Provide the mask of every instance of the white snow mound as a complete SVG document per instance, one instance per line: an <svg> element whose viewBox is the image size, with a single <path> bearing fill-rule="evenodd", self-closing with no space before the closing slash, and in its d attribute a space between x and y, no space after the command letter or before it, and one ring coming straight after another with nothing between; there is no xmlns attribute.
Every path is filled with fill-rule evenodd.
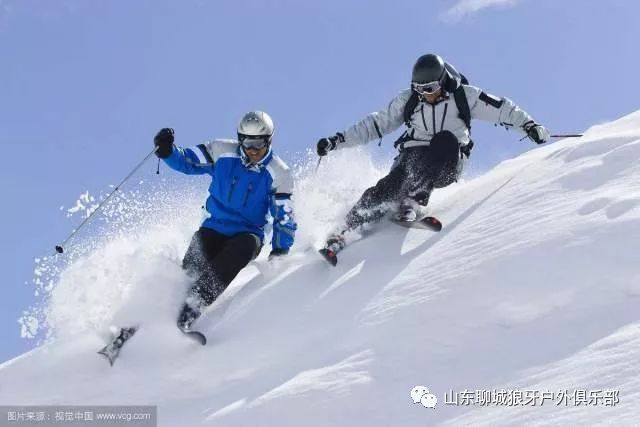
<svg viewBox="0 0 640 427"><path fill-rule="evenodd" d="M480 425L640 424L640 255L640 111L616 121L590 128L582 138L564 140L539 148L499 165L484 175L434 192L430 211L446 225L440 234L383 223L374 234L347 247L334 269L308 248L318 243L357 198L359 193L385 172L367 160L366 150L331 153L315 174L313 161L299 169L296 202L300 230L295 251L279 266L269 269L265 258L268 249L237 278L197 325L210 339L203 348L181 335L174 327L175 314L188 281L180 269L180 259L198 222L200 197L179 207L191 216L170 215L167 224L147 224L140 234L116 237L77 258L62 270L50 291L43 316L52 336L48 343L0 366L0 404L158 404L160 426L239 425L371 426ZM107 342L109 325L141 324L141 329L125 347L113 368L95 352ZM438 399L434 409L415 404L410 391L421 384ZM525 394L538 396L532 405L518 399Z"/></svg>

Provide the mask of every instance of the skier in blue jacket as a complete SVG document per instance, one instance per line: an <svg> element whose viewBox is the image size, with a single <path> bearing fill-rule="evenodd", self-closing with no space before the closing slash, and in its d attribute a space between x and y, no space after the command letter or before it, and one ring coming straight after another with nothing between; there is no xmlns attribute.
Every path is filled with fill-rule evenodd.
<svg viewBox="0 0 640 427"><path fill-rule="evenodd" d="M209 174L212 178L205 207L209 215L195 233L183 260L183 268L195 279L176 322L180 329L189 330L204 308L214 302L236 276L261 250L264 238L264 229L269 212L273 218L273 234L269 258L286 255L293 243L297 226L293 217L291 202L293 187L292 175L287 165L272 152L271 144L274 131L273 121L266 112L254 111L244 115L237 128L238 140L214 140L189 148L175 147L174 142L174 130L167 128L161 129L154 138L156 153L171 168L186 174Z"/></svg>

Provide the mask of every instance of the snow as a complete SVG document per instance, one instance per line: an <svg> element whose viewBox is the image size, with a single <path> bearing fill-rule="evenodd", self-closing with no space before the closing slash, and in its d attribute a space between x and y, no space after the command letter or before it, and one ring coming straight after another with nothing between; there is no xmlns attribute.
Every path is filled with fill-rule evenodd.
<svg viewBox="0 0 640 427"><path fill-rule="evenodd" d="M71 217L71 216L80 212L84 213L85 217L89 215L96 209L98 205L95 201L95 198L89 194L89 191L85 191L84 193L80 194L73 207L67 209L67 217ZM63 209L62 205L59 209Z"/></svg>
<svg viewBox="0 0 640 427"><path fill-rule="evenodd" d="M636 424L640 422L640 317L640 255L636 244L640 231L640 111L613 122L592 127L581 139L568 139L534 149L486 173L434 193L430 210L446 225L440 234L383 223L343 252L335 269L312 252L365 187L380 177L388 166L370 163L366 149L330 153L317 170L313 157L297 166L296 208L300 229L294 253L274 267L267 264L266 251L243 271L197 325L210 339L202 348L175 330L175 316L188 279L180 269L180 259L200 219L205 181L192 181L150 196L140 190L124 196L105 211L111 220L76 246L62 266L45 257L38 261L37 289L46 297L42 305L25 314L23 325L49 337L40 347L0 366L0 381L0 401L4 404L158 404L161 426L230 425L539 425ZM504 391L535 391L555 398L537 406L446 405L447 397L465 391ZM110 326L142 325L112 368L95 353L107 342ZM556 404L556 397L582 391L618 397L607 405ZM435 410L414 404L409 392L417 385L425 386L439 399Z"/></svg>

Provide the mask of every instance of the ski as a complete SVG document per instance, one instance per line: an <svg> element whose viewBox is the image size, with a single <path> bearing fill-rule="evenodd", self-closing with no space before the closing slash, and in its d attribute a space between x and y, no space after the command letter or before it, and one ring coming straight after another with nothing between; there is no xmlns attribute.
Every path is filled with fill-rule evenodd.
<svg viewBox="0 0 640 427"><path fill-rule="evenodd" d="M414 228L418 228L427 229L432 231L439 232L442 230L443 226L440 220L435 217L431 216L427 216L421 219L412 221L404 221L400 219L390 219L394 223L405 227Z"/></svg>
<svg viewBox="0 0 640 427"><path fill-rule="evenodd" d="M204 346L207 342L207 340L206 336L202 333L198 331L180 328L178 328L183 334Z"/></svg>
<svg viewBox="0 0 640 427"><path fill-rule="evenodd" d="M330 264L335 267L338 262L337 254L347 245L343 236L345 232L341 232L330 237L323 248L318 251L323 258ZM440 220L432 216L427 216L411 221L409 221L396 218L389 218L390 221L399 225L410 228L420 228L438 232L442 230L443 226Z"/></svg>
<svg viewBox="0 0 640 427"><path fill-rule="evenodd" d="M136 326L129 328L121 328L119 333L117 337L110 343L97 353L100 354L107 358L107 359L112 367L115 361L119 355L121 349L126 342L134 335L137 330Z"/></svg>

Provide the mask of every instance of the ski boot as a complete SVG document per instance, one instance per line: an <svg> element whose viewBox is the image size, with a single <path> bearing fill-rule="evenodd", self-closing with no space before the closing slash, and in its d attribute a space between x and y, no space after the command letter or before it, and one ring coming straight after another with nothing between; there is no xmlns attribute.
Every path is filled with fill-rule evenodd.
<svg viewBox="0 0 640 427"><path fill-rule="evenodd" d="M192 306L189 302L185 302L181 310L177 320L177 324L178 328L184 331L190 330L193 323L200 317L201 313L199 309Z"/></svg>
<svg viewBox="0 0 640 427"><path fill-rule="evenodd" d="M341 251L346 245L343 233L338 233L330 236L329 237L326 242L324 248L320 249L319 252L331 265L336 266L337 264L337 253Z"/></svg>
<svg viewBox="0 0 640 427"><path fill-rule="evenodd" d="M187 299L181 310L177 320L177 326L180 331L200 344L204 346L207 342L206 336L201 332L191 329L192 324L201 316L201 310L199 305L193 306Z"/></svg>
<svg viewBox="0 0 640 427"><path fill-rule="evenodd" d="M412 207L406 206L401 206L396 214L395 213L394 219L399 222L413 222L417 220L418 215L416 211Z"/></svg>
<svg viewBox="0 0 640 427"><path fill-rule="evenodd" d="M132 337L135 333L137 329L135 326L130 328L121 328L119 333L117 337L109 344L102 349L98 353L106 357L112 367L117 358L121 349L126 341Z"/></svg>
<svg viewBox="0 0 640 427"><path fill-rule="evenodd" d="M421 205L416 201L412 198L407 198L399 205L398 209L393 218L396 222L413 222L417 220L420 214Z"/></svg>

